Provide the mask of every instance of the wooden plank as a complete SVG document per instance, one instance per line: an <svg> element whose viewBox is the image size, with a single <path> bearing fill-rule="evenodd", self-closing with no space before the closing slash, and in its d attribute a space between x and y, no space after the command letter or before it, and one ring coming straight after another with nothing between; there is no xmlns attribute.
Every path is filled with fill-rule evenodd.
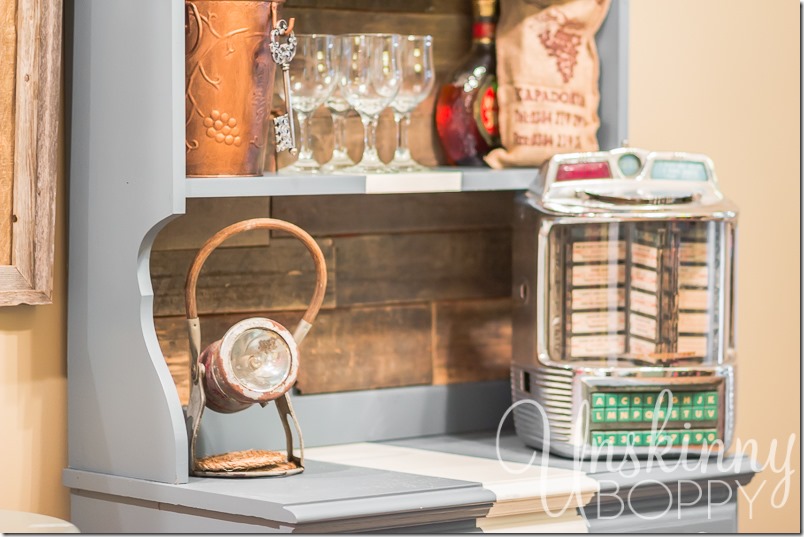
<svg viewBox="0 0 804 537"><path fill-rule="evenodd" d="M17 36L18 40L15 114L14 157L13 212L13 263L28 282L33 283L35 266L35 244L37 169L38 101L40 90L39 64L41 58L37 48L38 24L41 6L39 0L25 0L18 3L17 18Z"/></svg>
<svg viewBox="0 0 804 537"><path fill-rule="evenodd" d="M433 36L434 63L437 71L451 71L470 48L472 16L465 13L414 13L404 14L373 10L369 11L359 11L343 9L331 10L312 8L294 8L288 7L283 10L283 17L296 17L296 33L320 33L336 35L354 33L391 33Z"/></svg>
<svg viewBox="0 0 804 537"><path fill-rule="evenodd" d="M429 384L432 380L432 348L431 333L432 319L429 305L420 305L348 309L339 309L323 313L302 350L302 360L297 385L300 392L309 394Z"/></svg>
<svg viewBox="0 0 804 537"><path fill-rule="evenodd" d="M339 307L351 305L479 298L495 298L509 296L511 277L511 234L509 230L489 230L484 231L383 235L367 235L337 238L335 243L338 254L336 301Z"/></svg>
<svg viewBox="0 0 804 537"><path fill-rule="evenodd" d="M159 233L154 242L153 250L167 250L198 249L210 237L222 228L245 219L263 217L270 217L270 197L247 197L245 198L214 198L186 199L186 214L175 218ZM222 248L241 246L253 246L268 245L271 233L264 230L255 230L234 236L221 245Z"/></svg>
<svg viewBox="0 0 804 537"><path fill-rule="evenodd" d="M510 298L486 301L460 301L434 304L435 334L433 376L433 384L447 384L508 379L510 374L511 352L511 303Z"/></svg>
<svg viewBox="0 0 804 537"><path fill-rule="evenodd" d="M308 252L299 241L289 238L275 238L268 247L229 248L213 252L202 270L198 285L198 306L200 314L211 313L246 312L306 308L312 295L315 278L313 263ZM153 251L151 258L151 271L154 294L154 316L184 315L184 281L196 250ZM328 270L328 284L323 307L332 308L335 304L335 253L331 239L319 239L318 242L326 258Z"/></svg>
<svg viewBox="0 0 804 537"><path fill-rule="evenodd" d="M290 0L286 6L282 8L281 14L291 13L298 8L314 8L322 10L329 9L345 9L361 11L383 11L397 14L408 13L447 13L471 15L471 3L467 0Z"/></svg>
<svg viewBox="0 0 804 537"><path fill-rule="evenodd" d="M430 384L432 380L431 307L425 304L408 306L326 310L320 314L300 351L301 363L297 386L301 392L308 394L424 384ZM188 401L189 355L184 317L155 318L156 333L183 405ZM254 316L267 316L292 330L302 313L286 311L201 316L202 348L222 337L227 329L242 319Z"/></svg>
<svg viewBox="0 0 804 537"><path fill-rule="evenodd" d="M356 195L322 196L294 196L273 198L272 209L274 217L295 223L312 234L332 236L354 234L411 232L416 231L440 231L482 229L510 229L513 207L513 192L496 192L419 194L372 196Z"/></svg>
<svg viewBox="0 0 804 537"><path fill-rule="evenodd" d="M63 114L63 88L61 72L62 48L62 0L39 0L38 26L34 37L39 58L37 65L38 71L32 78L38 79L38 92L36 98L37 118L36 135L36 175L35 188L32 194L35 200L34 223L34 288L47 296L49 304L52 292L55 249L56 204L57 181L63 167L64 158L62 153L64 130L61 121ZM17 149L24 147L17 143ZM23 82L26 75L21 75Z"/></svg>
<svg viewBox="0 0 804 537"><path fill-rule="evenodd" d="M4 126L0 130L0 265L10 265L12 248L12 200L14 169L14 131L12 127L15 123L14 105L16 76L16 0L0 0L0 72L5 73L0 79L0 125Z"/></svg>

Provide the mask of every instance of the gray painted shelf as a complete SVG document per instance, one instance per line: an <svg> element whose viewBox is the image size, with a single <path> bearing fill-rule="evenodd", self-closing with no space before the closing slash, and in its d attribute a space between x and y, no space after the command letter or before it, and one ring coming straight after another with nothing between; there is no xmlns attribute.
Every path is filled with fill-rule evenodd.
<svg viewBox="0 0 804 537"><path fill-rule="evenodd" d="M431 171L416 173L385 174L368 176L362 175L327 174L313 175L293 174L282 172L255 177L186 178L186 198L206 198L264 196L282 196L352 194L419 193L458 192L508 190L523 190L539 178L538 170L529 168L494 170L479 168L436 168Z"/></svg>

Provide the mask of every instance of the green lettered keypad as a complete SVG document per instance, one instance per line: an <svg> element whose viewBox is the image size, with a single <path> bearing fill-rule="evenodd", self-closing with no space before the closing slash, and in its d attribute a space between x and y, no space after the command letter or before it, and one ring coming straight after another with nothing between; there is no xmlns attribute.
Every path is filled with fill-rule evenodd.
<svg viewBox="0 0 804 537"><path fill-rule="evenodd" d="M596 423L645 422L652 422L655 417L663 423L669 416L669 421L716 421L718 417L718 395L716 391L702 391L700 392L680 392L671 394L659 392L596 392L591 395L591 401L592 421ZM672 400L672 405L668 404Z"/></svg>
<svg viewBox="0 0 804 537"><path fill-rule="evenodd" d="M659 446L699 446L705 444L710 445L718 439L717 431L713 429L694 429L690 430L668 430L656 432L614 431L601 432L596 430L591 433L591 441L593 446L614 446L619 447L632 446L636 447Z"/></svg>
<svg viewBox="0 0 804 537"><path fill-rule="evenodd" d="M700 445L705 442L712 443L717 439L717 430L699 428L703 425L711 425L718 420L718 395L717 391L678 392L672 393L656 391L654 392L596 392L591 394L592 444L596 446L608 445L615 446L648 446L652 445L665 446ZM686 422L695 429L671 429L656 433L647 431L654 419L661 425L665 423L679 427ZM623 424L623 428L613 426L610 424ZM607 430L593 430L602 428Z"/></svg>

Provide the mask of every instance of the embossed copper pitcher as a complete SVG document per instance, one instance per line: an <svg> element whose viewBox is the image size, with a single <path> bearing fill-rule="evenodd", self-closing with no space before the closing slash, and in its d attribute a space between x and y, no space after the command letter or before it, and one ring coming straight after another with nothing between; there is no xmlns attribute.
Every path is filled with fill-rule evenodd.
<svg viewBox="0 0 804 537"><path fill-rule="evenodd" d="M189 0L185 2L186 30L186 174L193 177L262 175L267 147L273 147L267 136L276 65L269 48L274 10L285 0L252 1L240 0Z"/></svg>

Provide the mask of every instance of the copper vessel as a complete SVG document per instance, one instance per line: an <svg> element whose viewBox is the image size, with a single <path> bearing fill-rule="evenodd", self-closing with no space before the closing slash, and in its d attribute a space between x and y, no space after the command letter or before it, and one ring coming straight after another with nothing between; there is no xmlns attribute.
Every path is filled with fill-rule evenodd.
<svg viewBox="0 0 804 537"><path fill-rule="evenodd" d="M258 176L263 174L266 150L269 146L268 125L276 66L269 49L270 35L277 8L284 0L253 1L237 0L196 0L185 2L186 32L186 174L193 177L228 176Z"/></svg>

